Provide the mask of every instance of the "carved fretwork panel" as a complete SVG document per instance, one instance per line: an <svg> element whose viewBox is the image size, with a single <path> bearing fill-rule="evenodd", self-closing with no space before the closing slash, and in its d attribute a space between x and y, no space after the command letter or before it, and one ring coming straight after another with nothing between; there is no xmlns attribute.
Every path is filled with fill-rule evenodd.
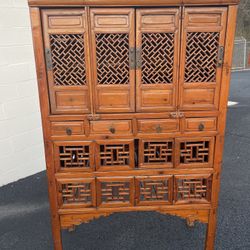
<svg viewBox="0 0 250 250"><path fill-rule="evenodd" d="M93 143L89 142L78 142L74 143L68 142L56 142L55 145L55 159L56 169L59 171L89 171L93 170L94 166L93 159L93 152L94 150Z"/></svg>
<svg viewBox="0 0 250 250"><path fill-rule="evenodd" d="M45 56L50 102L51 114L69 114L90 113L90 95L89 88L90 78L89 69L90 65L89 48L89 39L86 24L86 14L84 9L77 9L65 10L63 14L60 9L43 9L41 12L43 17L42 21L44 38Z"/></svg>
<svg viewBox="0 0 250 250"><path fill-rule="evenodd" d="M212 165L214 148L214 139L212 138L197 138L195 139L177 139L177 164L181 167L209 167Z"/></svg>
<svg viewBox="0 0 250 250"><path fill-rule="evenodd" d="M175 109L176 101L177 72L177 65L179 60L178 56L179 44L180 40L179 33L179 8L166 8L164 9L140 9L135 12L137 13L136 20L137 24L136 29L136 81L136 110L139 112L161 112Z"/></svg>
<svg viewBox="0 0 250 250"><path fill-rule="evenodd" d="M107 9L92 8L90 11L91 21L92 19L91 28L92 54L93 63L92 70L94 73L94 84L93 88L95 99L95 106L96 112L101 113L134 112L135 108L135 92L134 88L135 76L135 69L132 65L135 60L133 52L133 48L135 47L134 20L134 16L135 10L128 8L105 8Z"/></svg>
<svg viewBox="0 0 250 250"><path fill-rule="evenodd" d="M142 84L161 84L173 83L174 53L174 33L143 33L142 36L141 63L142 63L141 67L142 75Z"/></svg>
<svg viewBox="0 0 250 250"><path fill-rule="evenodd" d="M115 178L98 178L97 181L97 191L98 195L97 198L97 202L99 206L124 206L133 205L134 195L134 183L133 178L128 177L122 178L117 178L113 177Z"/></svg>
<svg viewBox="0 0 250 250"><path fill-rule="evenodd" d="M79 207L88 207L95 206L95 188L94 179L90 179L86 178L82 179L80 178L74 179L70 179L67 178L63 179L59 179L57 180L58 184L58 193L59 191L58 200L59 206L63 208L72 207L76 206Z"/></svg>
<svg viewBox="0 0 250 250"><path fill-rule="evenodd" d="M97 33L96 36L96 50L97 70L97 74L98 84L129 84L129 35L125 33Z"/></svg>
<svg viewBox="0 0 250 250"><path fill-rule="evenodd" d="M118 170L129 169L134 167L134 142L132 141L124 141L120 140L122 141L98 141L96 147L96 154L97 152L96 158L97 168L103 170Z"/></svg>
<svg viewBox="0 0 250 250"><path fill-rule="evenodd" d="M54 84L57 86L80 86L86 84L86 69L85 62L84 43L84 39L83 34L52 34L49 36L50 40L51 53L52 61L52 68L54 80Z"/></svg>
<svg viewBox="0 0 250 250"><path fill-rule="evenodd" d="M219 32L188 32L187 35L186 58L185 63L185 82L216 82L216 74L218 55L219 38L220 34Z"/></svg>
<svg viewBox="0 0 250 250"><path fill-rule="evenodd" d="M146 167L150 168L159 167L159 163L162 167L169 167L173 166L174 141L169 139L164 140L160 139L156 140L140 140L139 148L140 156L140 167Z"/></svg>
<svg viewBox="0 0 250 250"><path fill-rule="evenodd" d="M175 190L174 188L175 196L175 202L178 203L206 203L210 202L211 196L211 192L212 176L210 175L185 175L187 176L181 175L183 176L175 176Z"/></svg>
<svg viewBox="0 0 250 250"><path fill-rule="evenodd" d="M156 203L159 204L167 204L172 202L172 177L168 176L156 176L152 177L136 177L136 203L139 205Z"/></svg>

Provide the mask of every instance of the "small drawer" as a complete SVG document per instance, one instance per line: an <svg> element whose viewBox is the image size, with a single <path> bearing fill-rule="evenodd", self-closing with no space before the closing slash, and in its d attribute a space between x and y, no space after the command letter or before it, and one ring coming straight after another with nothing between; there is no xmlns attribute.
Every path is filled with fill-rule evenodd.
<svg viewBox="0 0 250 250"><path fill-rule="evenodd" d="M131 134L132 132L132 124L131 120L107 120L105 121L91 121L90 124L90 129L91 133L96 134L111 134L115 135L119 134Z"/></svg>
<svg viewBox="0 0 250 250"><path fill-rule="evenodd" d="M145 119L143 120L138 120L138 133L162 133L175 132L179 130L179 121L175 119L159 119L155 120L151 119Z"/></svg>
<svg viewBox="0 0 250 250"><path fill-rule="evenodd" d="M75 121L73 122L52 122L51 125L51 134L54 135L69 135L67 136L76 135L83 135L85 131L84 128L84 122L82 121Z"/></svg>
<svg viewBox="0 0 250 250"><path fill-rule="evenodd" d="M184 124L184 130L187 132L193 132L212 131L216 131L217 127L217 118L215 117L204 117L202 118L186 118Z"/></svg>

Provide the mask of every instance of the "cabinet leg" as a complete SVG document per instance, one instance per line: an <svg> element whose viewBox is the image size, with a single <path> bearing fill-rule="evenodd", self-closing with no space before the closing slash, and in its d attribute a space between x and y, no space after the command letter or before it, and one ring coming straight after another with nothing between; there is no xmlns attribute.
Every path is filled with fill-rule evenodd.
<svg viewBox="0 0 250 250"><path fill-rule="evenodd" d="M205 250L214 250L215 237L216 233L216 226L217 214L217 210L215 209L211 209L213 210L210 210L208 222L206 235L206 239Z"/></svg>
<svg viewBox="0 0 250 250"><path fill-rule="evenodd" d="M52 231L54 246L54 250L61 250L63 249L62 244L61 231L59 219L59 218L58 214L57 216L53 216L52 221Z"/></svg>

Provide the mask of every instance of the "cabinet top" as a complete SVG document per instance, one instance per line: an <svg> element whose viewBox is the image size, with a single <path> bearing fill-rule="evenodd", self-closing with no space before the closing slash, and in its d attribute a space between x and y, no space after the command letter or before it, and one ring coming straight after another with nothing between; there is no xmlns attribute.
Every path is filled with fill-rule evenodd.
<svg viewBox="0 0 250 250"><path fill-rule="evenodd" d="M86 5L97 6L163 6L184 5L220 5L237 4L241 1L239 0L28 0L29 6L82 6Z"/></svg>

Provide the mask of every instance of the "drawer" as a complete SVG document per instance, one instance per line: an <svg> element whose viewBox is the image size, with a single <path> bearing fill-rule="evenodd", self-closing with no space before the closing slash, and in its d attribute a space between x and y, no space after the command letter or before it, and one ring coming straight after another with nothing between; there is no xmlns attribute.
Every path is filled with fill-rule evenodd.
<svg viewBox="0 0 250 250"><path fill-rule="evenodd" d="M57 180L58 202L59 208L66 208L95 207L96 205L96 197L95 182L95 178L69 178L66 177L62 178L58 178Z"/></svg>
<svg viewBox="0 0 250 250"><path fill-rule="evenodd" d="M82 121L75 121L73 122L51 122L51 134L54 135L69 135L67 136L76 135L80 135L84 134L85 130L84 127L84 122Z"/></svg>
<svg viewBox="0 0 250 250"><path fill-rule="evenodd" d="M132 124L131 120L108 120L104 121L91 121L90 124L90 132L93 134L111 134L115 135L132 134Z"/></svg>
<svg viewBox="0 0 250 250"><path fill-rule="evenodd" d="M97 178L97 206L102 207L108 207L133 206L134 202L134 178L132 177L99 177L101 178Z"/></svg>
<svg viewBox="0 0 250 250"><path fill-rule="evenodd" d="M215 117L203 117L201 118L186 118L184 122L184 130L187 132L194 132L211 131L216 131L217 127L217 118Z"/></svg>
<svg viewBox="0 0 250 250"><path fill-rule="evenodd" d="M141 120L138 120L138 133L162 133L175 132L179 130L179 121L176 119L145 119Z"/></svg>

